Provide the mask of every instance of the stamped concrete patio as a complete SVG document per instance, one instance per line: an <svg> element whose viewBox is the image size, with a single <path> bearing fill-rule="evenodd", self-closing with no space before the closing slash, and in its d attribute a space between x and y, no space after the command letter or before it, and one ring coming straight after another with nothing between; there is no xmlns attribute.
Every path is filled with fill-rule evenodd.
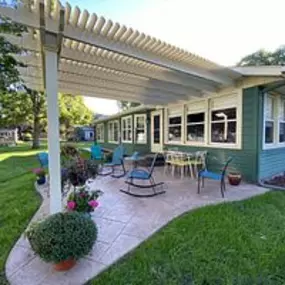
<svg viewBox="0 0 285 285"><path fill-rule="evenodd" d="M166 193L152 198L135 198L120 192L119 188L125 188L124 179L116 179L108 177L100 177L89 185L94 189L100 189L104 191L104 195L100 199L100 206L91 217L97 225L99 233L98 240L89 256L79 261L73 269L67 272L54 272L52 265L44 262L34 255L27 240L22 236L15 245L8 258L6 265L6 275L12 285L28 284L33 285L49 285L53 284L62 285L76 285L83 284L88 280L98 274L124 255L133 249L170 221L183 213L193 209L207 205L244 199L267 192L269 190L254 185L244 184L237 187L227 187L226 198L221 198L218 182L206 181L205 188L199 196L196 192L197 188L196 181L188 178L180 179L168 175L164 175L162 169L158 168L155 172L156 181L164 181ZM33 220L38 220L48 215L49 207L49 200L46 194L48 189L41 187L40 192L43 197L43 203Z"/></svg>

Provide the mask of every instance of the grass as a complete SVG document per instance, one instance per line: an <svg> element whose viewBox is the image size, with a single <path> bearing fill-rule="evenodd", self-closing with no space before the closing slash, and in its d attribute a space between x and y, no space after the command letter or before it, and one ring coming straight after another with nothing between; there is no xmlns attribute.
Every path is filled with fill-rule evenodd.
<svg viewBox="0 0 285 285"><path fill-rule="evenodd" d="M264 195L244 201L202 208L186 214L176 219L128 255L88 284L99 285L141 285L145 284L150 285L252 285L256 284L277 285L285 284L285 193L279 192L271 192Z"/></svg>
<svg viewBox="0 0 285 285"><path fill-rule="evenodd" d="M5 278L5 274L4 270L5 266L5 262L12 247L26 227L28 223L40 204L40 198L36 193L34 187L35 178L31 171L32 168L38 167L38 162L35 155L37 151L31 151L29 146L26 144L21 144L20 146L14 147L0 148L0 210L1 208L0 222L0 284L8 284Z"/></svg>

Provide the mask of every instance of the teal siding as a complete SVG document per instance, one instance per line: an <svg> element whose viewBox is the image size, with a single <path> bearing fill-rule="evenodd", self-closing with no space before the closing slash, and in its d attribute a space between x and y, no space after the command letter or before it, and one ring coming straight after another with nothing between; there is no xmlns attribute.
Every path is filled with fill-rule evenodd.
<svg viewBox="0 0 285 285"><path fill-rule="evenodd" d="M260 163L259 178L262 179L267 178L271 176L279 173L285 171L285 148L277 148L275 149L265 150L260 152Z"/></svg>
<svg viewBox="0 0 285 285"><path fill-rule="evenodd" d="M211 171L220 171L229 156L233 156L233 160L229 167L229 171L238 171L242 173L243 177L246 181L253 182L257 182L257 159L258 153L257 149L258 139L258 106L258 96L259 92L257 87L243 89L243 101L242 124L242 149L239 150L235 149L230 149L207 147L199 147L172 145L166 145L166 148L170 149L176 147L181 150L191 152L202 150L208 150L208 166Z"/></svg>
<svg viewBox="0 0 285 285"><path fill-rule="evenodd" d="M263 109L263 95L260 91L259 98L260 106L260 112L259 116L260 120L259 131L260 129L260 134L259 155L259 179L264 179L280 173L284 171L285 171L285 147L263 150L263 122L264 118Z"/></svg>
<svg viewBox="0 0 285 285"><path fill-rule="evenodd" d="M145 144L125 143L122 144L125 148L126 152L127 155L131 155L134 151L137 151L141 153L141 154L145 154L150 152L150 120L147 120L147 143ZM113 149L118 146L118 144L110 143L108 141L108 122L104 122L104 131L105 129L104 138L104 143L100 143L103 147L109 149ZM142 112L138 112L134 114L132 114L133 124L134 122L134 115L137 114L146 114L149 119L150 117L150 111L146 111ZM120 127L121 129L121 117L115 120L119 120ZM134 137L134 127L133 129L133 139Z"/></svg>
<svg viewBox="0 0 285 285"><path fill-rule="evenodd" d="M259 155L259 147L261 135L260 132L260 123L259 119L260 107L259 87L251 87L243 90L243 100L242 123L242 149L231 149L208 147L195 147L183 145L165 145L165 149L177 148L184 151L191 152L202 150L207 150L209 155L208 158L208 163L209 169L216 171L220 170L230 155L234 158L229 168L230 171L239 171L243 176L244 180L251 182L257 182L258 178L258 171L259 167L258 163ZM127 154L131 154L135 151L139 151L142 153L147 153L151 152L151 147L150 120L148 120L147 131L148 142L144 145L138 144L123 144L126 148ZM114 149L117 145L113 144L107 143L108 139L107 138L108 133L107 128L107 123L105 123L105 142L103 146L110 149ZM148 116L150 119L150 111L147 111Z"/></svg>

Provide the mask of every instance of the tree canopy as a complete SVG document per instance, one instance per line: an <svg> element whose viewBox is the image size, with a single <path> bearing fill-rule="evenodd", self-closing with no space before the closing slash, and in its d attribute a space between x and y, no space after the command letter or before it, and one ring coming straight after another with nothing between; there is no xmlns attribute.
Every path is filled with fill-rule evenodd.
<svg viewBox="0 0 285 285"><path fill-rule="evenodd" d="M142 104L138 103L125 101L118 101L118 105L121 111L125 111L131 108L137 107L138 106Z"/></svg>
<svg viewBox="0 0 285 285"><path fill-rule="evenodd" d="M259 66L266 65L264 66L277 65L285 65L285 45L282 45L274 51L272 52L262 49L255 52L242 58L238 64L236 65L241 66Z"/></svg>
<svg viewBox="0 0 285 285"><path fill-rule="evenodd" d="M0 96L0 104L2 107L0 111L1 120L0 121L0 127L13 127L24 126L33 129L33 121L35 116L39 117L40 129L42 131L46 131L47 124L46 99L46 94L39 92L31 91L27 92L11 93L2 93ZM75 96L64 94L59 94L58 101L59 99L60 121L61 134L64 136L69 129L77 125L90 125L93 121L93 113L84 103L82 96Z"/></svg>

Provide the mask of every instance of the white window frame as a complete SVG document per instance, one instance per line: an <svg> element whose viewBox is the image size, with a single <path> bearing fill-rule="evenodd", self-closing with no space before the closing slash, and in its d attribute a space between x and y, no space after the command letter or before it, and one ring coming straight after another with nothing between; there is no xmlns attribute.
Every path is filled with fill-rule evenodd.
<svg viewBox="0 0 285 285"><path fill-rule="evenodd" d="M104 135L105 137L104 131L105 133L104 123L100 123L102 124L98 124L96 127L96 140L99 142L104 142ZM99 131L98 133L99 128L100 130L100 138L98 138Z"/></svg>
<svg viewBox="0 0 285 285"><path fill-rule="evenodd" d="M183 145L184 141L184 126L185 116L184 105L178 105L180 106L175 106L167 108L166 108L164 113L165 117L165 127L164 132L165 130L165 136L164 143L170 145ZM174 117L178 117L179 115L179 114L171 115L169 115L169 111L173 110L177 110L181 111L179 112L181 117L181 140L179 141L169 141L169 118Z"/></svg>
<svg viewBox="0 0 285 285"><path fill-rule="evenodd" d="M137 144L146 144L147 142L147 125L146 121L147 117L146 114L135 114L134 117L134 142ZM137 137L135 136L137 136L136 132L138 128L137 128L138 117L139 118L140 118L143 117L144 126L143 131L144 129L144 140L139 142L138 140L137 142ZM142 130L142 128L140 128L138 129Z"/></svg>
<svg viewBox="0 0 285 285"><path fill-rule="evenodd" d="M242 94L242 89L236 89L226 93L220 93L205 99L192 100L186 104L180 105L171 106L164 109L164 144L169 145L188 145L202 147L218 148L227 149L242 149L242 113L243 109L242 104L243 99ZM236 108L236 143L211 142L211 111L222 109L227 109L230 108ZM189 114L202 113L203 111L205 114L205 127L204 142L187 141L187 115ZM169 124L168 126L169 110L181 110L182 121L182 125L181 142L174 142L168 141L168 132ZM219 106L214 107L216 108L210 108L213 100L221 98L224 103ZM205 107L196 108L195 104L201 104L203 103ZM188 111L188 106L192 106L191 105L195 107L191 108ZM227 104L227 99L232 101Z"/></svg>
<svg viewBox="0 0 285 285"><path fill-rule="evenodd" d="M186 145L199 146L205 146L208 138L207 121L208 123L208 110L207 106L208 104L207 100L202 100L198 101L193 101L193 103L185 105L184 125L184 129L185 135L184 134L185 139L185 143ZM192 141L188 140L187 133L187 127L190 125L202 125L202 123L201 122L197 123L188 123L187 120L187 116L189 115L193 115L198 114L200 113L204 113L204 140L202 141Z"/></svg>
<svg viewBox="0 0 285 285"><path fill-rule="evenodd" d="M121 118L121 134L122 142L125 143L133 143L133 116L131 115L127 116L125 116ZM124 120L128 121L126 120L131 119L131 129L130 127L131 133L131 140L124 140L123 132L124 130L123 122ZM129 128L125 129L128 130L128 129Z"/></svg>
<svg viewBox="0 0 285 285"><path fill-rule="evenodd" d="M218 96L210 98L208 102L208 109L209 107L208 116L208 140L207 145L210 147L226 148L235 149L241 149L241 145L242 123L242 91L238 92L236 92L225 94ZM212 142L212 123L224 122L222 119L218 121L212 121L212 111L216 111L226 109L230 109L232 108L236 108L236 119L232 119L227 121L230 122L236 122L236 142L234 143L216 142ZM213 101L218 98L223 99L224 105L219 106L215 107L211 107ZM227 104L227 99L233 98L234 95L236 97L236 101L229 104Z"/></svg>
<svg viewBox="0 0 285 285"><path fill-rule="evenodd" d="M119 141L120 132L119 125L119 121L117 120L113 120L109 122L108 123L108 142L111 143L116 143L116 145ZM114 129L115 124L117 124L118 138L118 140L113 139L115 138L115 127ZM111 125L113 125L113 126L111 129Z"/></svg>
<svg viewBox="0 0 285 285"><path fill-rule="evenodd" d="M280 98L279 110L278 123L278 141L279 145L284 147L285 145L285 140L284 142L280 142L280 123L285 124L285 98L281 97Z"/></svg>
<svg viewBox="0 0 285 285"><path fill-rule="evenodd" d="M280 123L285 123L285 119L282 113L283 109L281 106L282 103L285 104L285 98L284 98L278 94L266 93L264 93L263 98L263 148L264 150L269 149L280 148L285 147L285 142L280 142L279 139ZM265 132L266 122L268 121L272 121L273 123L273 142L271 143L266 143L265 140ZM274 107L273 114L273 118L269 119L266 116L266 111L267 107L266 105L268 96L269 97L273 98L273 103L272 103Z"/></svg>

